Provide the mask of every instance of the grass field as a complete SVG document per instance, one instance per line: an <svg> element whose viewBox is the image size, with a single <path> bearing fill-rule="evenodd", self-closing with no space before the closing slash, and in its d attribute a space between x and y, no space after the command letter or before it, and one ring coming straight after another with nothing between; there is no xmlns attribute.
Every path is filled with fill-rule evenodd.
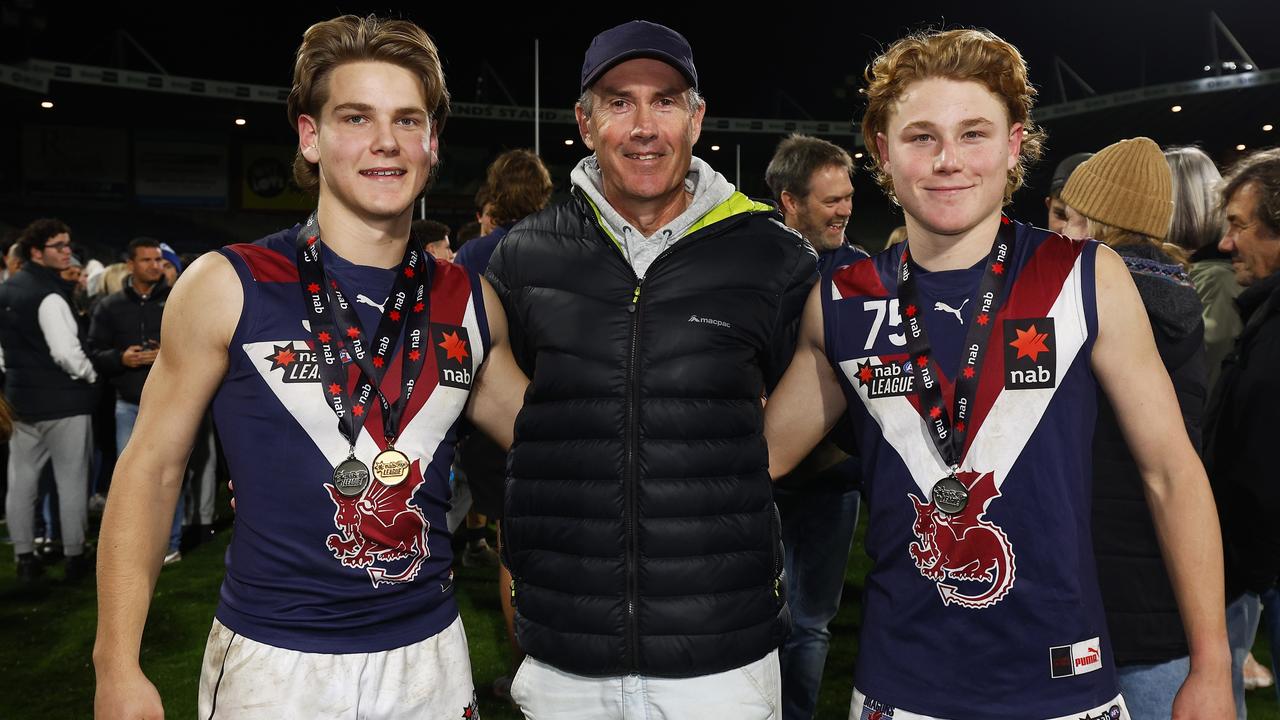
<svg viewBox="0 0 1280 720"><path fill-rule="evenodd" d="M0 551L0 720L55 720L91 718L94 678L91 655L96 618L95 591L91 582L72 586L62 583L62 566L51 567L43 581L24 588L15 581L12 554L7 547ZM169 718L190 718L195 716L196 688L204 642L209 628L222 575L222 558L231 530L223 529L213 540L184 555L184 561L162 571L148 621L141 658L143 669L159 689ZM474 676L483 716L490 719L517 719L520 715L489 692L493 680L507 671L506 647L493 570L459 569L456 591L470 644ZM857 649L858 599L868 562L860 546L861 531L846 576L845 600L832 628L834 636L817 717L836 720L847 717L852 674ZM1271 689L1250 692L1249 713L1252 720L1280 720L1280 710ZM1259 636L1258 659L1266 664L1269 655Z"/></svg>

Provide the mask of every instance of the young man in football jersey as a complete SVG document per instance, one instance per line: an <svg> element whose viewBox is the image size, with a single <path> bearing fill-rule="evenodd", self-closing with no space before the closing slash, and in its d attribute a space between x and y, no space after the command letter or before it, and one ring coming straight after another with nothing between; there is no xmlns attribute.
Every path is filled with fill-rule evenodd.
<svg viewBox="0 0 1280 720"><path fill-rule="evenodd" d="M1120 257L1098 243L1073 241L1008 219L1000 211L1021 183L1026 164L1038 157L1043 135L1029 117L1035 95L1017 49L985 30L956 30L915 34L897 42L869 66L864 132L885 191L904 209L908 241L823 279L808 298L797 354L765 409L772 475L785 474L847 410L856 429L870 514L866 545L872 559L851 718L990 718L999 720L1129 716L1116 685L1090 541L1088 498L1096 387L1107 393L1139 465L1191 646L1192 669L1174 705L1174 717L1222 718L1231 712L1219 534L1204 469L1186 437L1171 383L1159 359L1139 296Z"/></svg>
<svg viewBox="0 0 1280 720"><path fill-rule="evenodd" d="M411 233L412 205L425 189L437 160L438 133L450 107L435 45L422 29L408 22L346 16L311 26L298 51L288 109L300 137L294 178L318 196L317 210L305 223L250 244L232 245L195 262L169 296L160 354L145 388L135 433L118 466L102 529L99 570L99 624L95 649L97 717L161 717L161 700L137 662L144 623L165 546L166 528L195 432L211 401L237 494L237 517L218 609L207 643L199 694L200 717L309 718L471 717L475 710L467 646L452 593L446 512L455 425L463 413L506 445L526 380L511 360L502 308L485 282L456 265L431 259Z"/></svg>

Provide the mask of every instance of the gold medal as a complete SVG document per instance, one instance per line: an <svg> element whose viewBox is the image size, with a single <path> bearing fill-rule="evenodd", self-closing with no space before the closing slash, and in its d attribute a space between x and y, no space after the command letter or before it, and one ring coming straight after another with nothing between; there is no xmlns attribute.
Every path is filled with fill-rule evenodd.
<svg viewBox="0 0 1280 720"><path fill-rule="evenodd" d="M381 483L388 486L395 486L402 482L408 477L410 469L410 462L406 455L393 447L389 447L376 456L372 465L373 476Z"/></svg>

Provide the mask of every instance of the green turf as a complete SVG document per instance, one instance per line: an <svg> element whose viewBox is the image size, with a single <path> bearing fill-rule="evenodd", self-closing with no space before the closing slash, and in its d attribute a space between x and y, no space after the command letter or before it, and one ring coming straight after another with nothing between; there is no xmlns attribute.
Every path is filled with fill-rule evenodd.
<svg viewBox="0 0 1280 720"><path fill-rule="evenodd" d="M70 586L62 581L62 565L52 567L45 579L27 588L15 582L12 553L0 550L0 720L49 720L90 718L94 678L91 658L96 612L93 583ZM193 718L202 650L216 603L222 572L222 556L231 531L223 529L214 540L184 555L184 561L162 571L143 642L142 667L159 689L169 718ZM499 611L494 570L458 569L457 594L469 639L473 671L483 716L492 720L515 719L521 716L491 694L492 680L508 671L504 630ZM869 563L861 549L861 531L846 574L844 603L832 627L833 639L816 717L835 720L847 717L852 673L856 656L861 582ZM1249 693L1249 715L1254 720L1280 720L1280 709L1270 688ZM1265 664L1271 656L1261 633L1255 655Z"/></svg>

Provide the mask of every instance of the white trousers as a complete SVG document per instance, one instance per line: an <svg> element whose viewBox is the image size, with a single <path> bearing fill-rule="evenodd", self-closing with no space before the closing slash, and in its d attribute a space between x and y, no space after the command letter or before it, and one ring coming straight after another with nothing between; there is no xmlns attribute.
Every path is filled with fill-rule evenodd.
<svg viewBox="0 0 1280 720"><path fill-rule="evenodd" d="M478 717L465 633L460 617L441 633L412 645L376 653L327 654L297 652L259 643L234 633L215 619L206 646L199 689L198 716L201 720L287 720L298 718L321 720L353 720L465 718Z"/></svg>
<svg viewBox="0 0 1280 720"><path fill-rule="evenodd" d="M511 694L528 720L773 720L780 717L781 683L777 650L758 660L734 670L690 678L666 678L631 675L599 678L580 676L559 670L532 657L525 658L513 680Z"/></svg>
<svg viewBox="0 0 1280 720"><path fill-rule="evenodd" d="M942 720L942 719L893 708L889 708L873 700L868 700L864 694L855 688L853 694L849 716L850 720L864 720L884 718L894 720ZM1122 696L1118 695L1113 699L1095 708L1077 711L1049 720L1083 720L1083 718L1104 718L1108 720L1130 720L1130 716Z"/></svg>

